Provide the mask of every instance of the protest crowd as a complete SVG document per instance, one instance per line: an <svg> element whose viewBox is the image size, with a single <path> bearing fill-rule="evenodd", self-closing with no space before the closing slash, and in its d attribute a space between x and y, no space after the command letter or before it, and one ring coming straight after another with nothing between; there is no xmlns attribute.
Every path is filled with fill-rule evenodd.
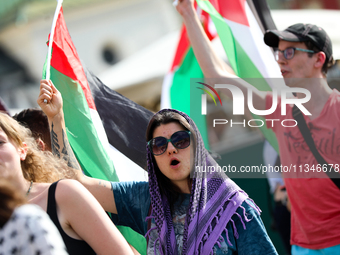
<svg viewBox="0 0 340 255"><path fill-rule="evenodd" d="M94 170L92 158L103 158L103 150L95 149L85 160L81 155L89 147L95 146L90 139L80 144L77 139L87 127L75 118L69 105L76 108L97 103L91 96L87 83L102 82L82 67L60 11L56 25L56 32L49 44L53 49L40 86L40 91L37 99L40 109L27 109L11 117L4 106L0 111L0 254L155 254L250 255L278 254L261 218L261 209L247 193L222 171L195 171L195 169L221 169L216 156L206 149L202 132L189 114L175 109L165 109L152 113L130 102L122 105L129 112L138 108L144 127L127 113L125 117L130 121L126 126L132 126L144 135L134 139L142 141L144 148L135 150L144 158L137 163L145 168L149 181L119 182L113 170L103 164ZM281 103L284 99L270 92L258 90L251 84L237 76L215 52L198 16L193 0L176 0L173 4L183 20L192 49L205 78L213 79L216 84L231 84L245 94L252 88L253 107L259 111L269 111L263 118L281 120L288 118L296 121L297 125L288 128L281 125L267 127L275 133L278 144L278 155L275 151L266 161L283 167L294 165L310 169L319 164L324 169L311 177L307 171L299 171L268 177L277 210L275 220L285 244L287 254L300 255L340 255L340 180L338 172L340 140L337 130L340 119L340 92L329 87L326 79L329 68L334 64L332 43L328 35L322 28L312 24L294 24L283 30L266 30L263 39L265 44L273 50L285 84L294 92L295 105ZM83 89L85 96L82 104L73 102L76 94ZM233 99L232 90L220 87L219 91ZM85 119L91 119L92 113L79 110L84 113ZM125 133L116 126L118 136ZM109 100L103 92L101 101ZM68 118L73 118L73 130ZM110 123L110 116L103 122ZM114 92L106 92L118 98ZM115 116L115 109L111 109L111 114ZM281 114L284 106L286 115ZM116 143L124 143L122 138ZM270 111L274 103L276 108Z"/></svg>

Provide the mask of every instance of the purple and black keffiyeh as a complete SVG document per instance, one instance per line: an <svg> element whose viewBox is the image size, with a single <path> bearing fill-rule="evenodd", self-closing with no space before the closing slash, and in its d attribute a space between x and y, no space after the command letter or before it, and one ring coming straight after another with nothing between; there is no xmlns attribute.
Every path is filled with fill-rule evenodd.
<svg viewBox="0 0 340 255"><path fill-rule="evenodd" d="M236 214L240 219L245 229L244 221L250 221L245 214L245 210L241 205L248 197L246 193L239 188L236 184L223 173L195 172L195 167L191 175L193 177L190 202L188 212L186 217L183 241L183 255L192 254L213 254L213 248L215 244L220 245L223 241L222 232L226 234L227 240L230 245L227 228L227 223L231 222L233 226L234 236L238 239L238 234L234 222L231 217ZM154 218L158 234L158 238L155 243L155 254L157 249L160 254L177 255L178 253L176 239L170 211L170 206L166 197L161 195L154 169L152 155L148 147L147 148L148 172L152 211L151 218ZM194 122L184 113L171 109L165 109L158 112L169 111L173 111L183 116L188 122L194 131L195 143L195 155L194 166L206 167L213 166L217 169L218 165L205 148L202 138ZM244 213L243 217L236 212L239 207L243 208ZM258 207L251 205L256 211L261 212Z"/></svg>

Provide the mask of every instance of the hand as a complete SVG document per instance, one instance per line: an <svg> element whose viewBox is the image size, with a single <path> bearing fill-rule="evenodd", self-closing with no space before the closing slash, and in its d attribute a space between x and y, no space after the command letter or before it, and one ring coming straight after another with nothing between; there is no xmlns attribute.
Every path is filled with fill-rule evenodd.
<svg viewBox="0 0 340 255"><path fill-rule="evenodd" d="M274 201L278 202L281 201L283 205L286 205L288 196L287 193L288 192L284 189L283 188L284 186L278 184L276 187L275 191L274 192Z"/></svg>
<svg viewBox="0 0 340 255"><path fill-rule="evenodd" d="M194 2L194 0L176 0L173 2L178 4L176 6L174 3L174 5L181 16L186 17L188 15L194 15L195 13L195 9L193 4Z"/></svg>
<svg viewBox="0 0 340 255"><path fill-rule="evenodd" d="M62 108L63 104L62 97L59 91L56 89L51 80L41 80L40 83L40 93L37 102L49 119L53 119L57 114L62 114L63 110Z"/></svg>
<svg viewBox="0 0 340 255"><path fill-rule="evenodd" d="M289 199L287 199L287 205L286 206L288 211L291 212L291 204Z"/></svg>

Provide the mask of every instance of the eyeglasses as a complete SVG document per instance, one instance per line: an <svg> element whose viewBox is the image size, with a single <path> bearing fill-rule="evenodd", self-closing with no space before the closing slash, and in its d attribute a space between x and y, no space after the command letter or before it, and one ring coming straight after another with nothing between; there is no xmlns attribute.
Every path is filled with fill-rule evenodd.
<svg viewBox="0 0 340 255"><path fill-rule="evenodd" d="M190 144L190 136L191 132L189 131L177 131L168 139L164 137L159 136L152 139L148 142L148 145L153 155L157 156L162 154L167 150L168 144L170 141L176 149L183 149L187 148Z"/></svg>
<svg viewBox="0 0 340 255"><path fill-rule="evenodd" d="M311 50L304 49L298 48L290 47L282 51L278 49L275 50L275 58L277 62L279 59L279 52L283 53L283 56L288 60L292 59L296 50L299 51L310 53L316 53L315 51Z"/></svg>

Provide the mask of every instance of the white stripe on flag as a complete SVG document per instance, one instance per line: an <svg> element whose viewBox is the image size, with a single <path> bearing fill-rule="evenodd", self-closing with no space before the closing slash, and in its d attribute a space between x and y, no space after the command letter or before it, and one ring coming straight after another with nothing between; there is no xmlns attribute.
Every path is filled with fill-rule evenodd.
<svg viewBox="0 0 340 255"><path fill-rule="evenodd" d="M108 153L111 159L113 160L115 169L118 176L120 182L131 181L148 181L148 176L147 172L138 165L128 158L114 147L110 144L110 149Z"/></svg>
<svg viewBox="0 0 340 255"><path fill-rule="evenodd" d="M113 163L115 170L120 182L123 181L147 181L148 179L147 172L138 165L128 158L109 143L107 138L106 133L99 115L96 110L90 109L92 121L96 129L98 137L100 140L102 145Z"/></svg>
<svg viewBox="0 0 340 255"><path fill-rule="evenodd" d="M161 107L159 108L163 109L167 108L171 108L171 104L170 91L173 81L174 74L173 72L169 72L164 78L163 85L162 84L161 102Z"/></svg>

